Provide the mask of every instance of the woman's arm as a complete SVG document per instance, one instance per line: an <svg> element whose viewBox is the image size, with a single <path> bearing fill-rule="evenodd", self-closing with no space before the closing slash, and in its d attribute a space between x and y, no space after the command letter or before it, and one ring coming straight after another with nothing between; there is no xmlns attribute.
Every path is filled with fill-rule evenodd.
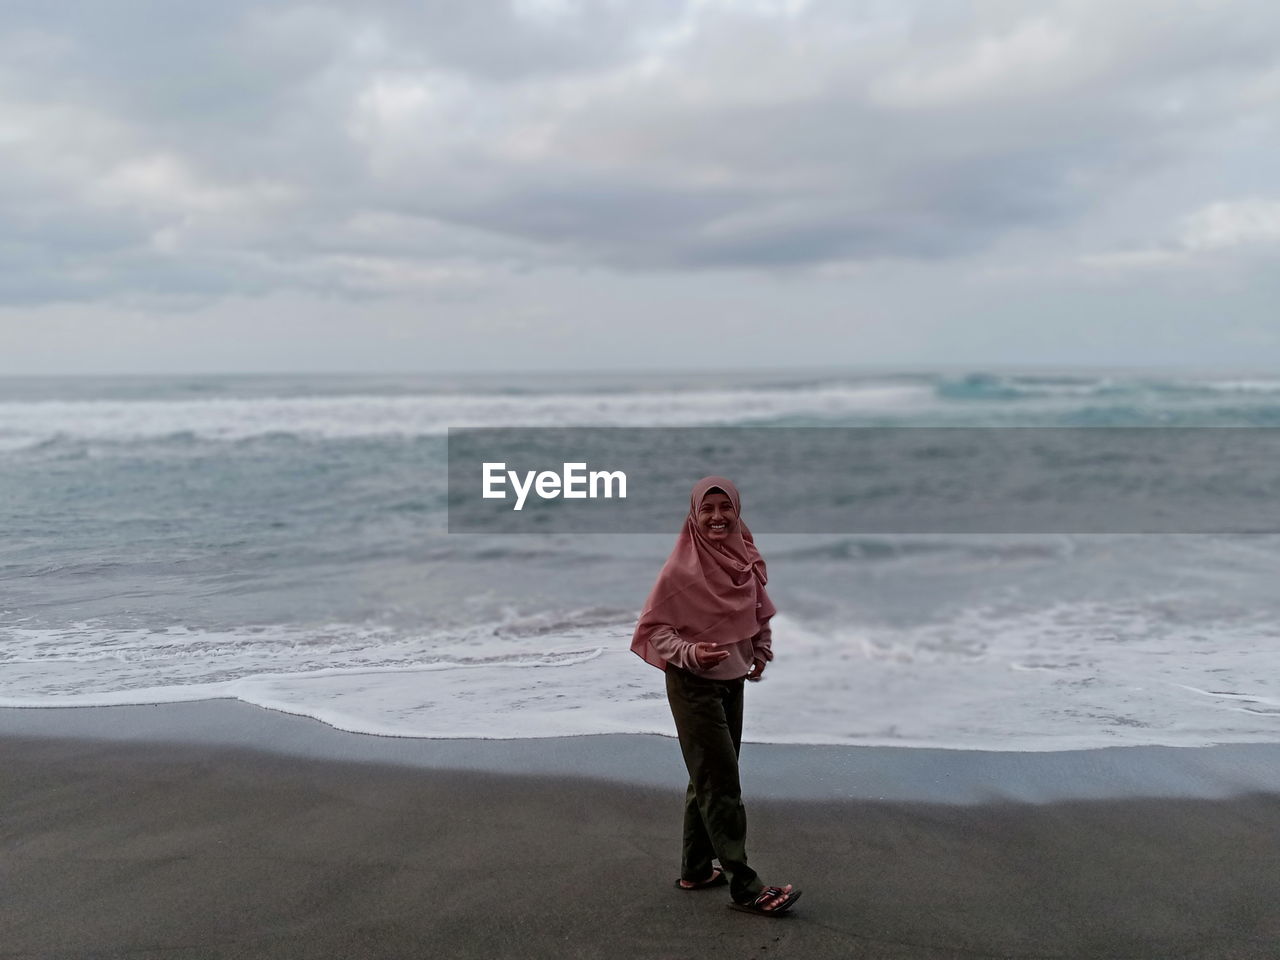
<svg viewBox="0 0 1280 960"><path fill-rule="evenodd" d="M681 638L678 633L672 626L663 624L658 626L649 636L649 643L662 658L685 670L695 669L697 665L693 652L694 644Z"/></svg>
<svg viewBox="0 0 1280 960"><path fill-rule="evenodd" d="M773 659L771 644L772 638L770 620L760 621L760 631L752 638L753 652L753 659L767 663Z"/></svg>

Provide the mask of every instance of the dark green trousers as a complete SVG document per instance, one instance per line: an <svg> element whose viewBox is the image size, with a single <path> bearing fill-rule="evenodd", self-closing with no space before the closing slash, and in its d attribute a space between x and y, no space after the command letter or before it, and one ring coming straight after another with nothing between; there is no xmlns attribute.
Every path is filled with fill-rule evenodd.
<svg viewBox="0 0 1280 960"><path fill-rule="evenodd" d="M741 743L744 679L726 681L701 678L668 662L665 673L667 693L690 781L686 792L681 877L689 881L701 881L711 875L713 857L717 857L730 882L730 897L743 903L754 898L764 888L755 871L748 866L745 847L746 813L742 802L738 763Z"/></svg>

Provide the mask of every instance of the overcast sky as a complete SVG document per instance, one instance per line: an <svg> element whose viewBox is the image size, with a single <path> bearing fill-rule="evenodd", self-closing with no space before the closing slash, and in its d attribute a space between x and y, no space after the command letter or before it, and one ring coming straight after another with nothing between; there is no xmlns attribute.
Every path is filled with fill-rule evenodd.
<svg viewBox="0 0 1280 960"><path fill-rule="evenodd" d="M732 367L833 364L1280 365L1280 5L1271 0L1109 0L1105 2L917 2L465 0L344 4L150 0L6 0L0 15L0 373Z"/></svg>

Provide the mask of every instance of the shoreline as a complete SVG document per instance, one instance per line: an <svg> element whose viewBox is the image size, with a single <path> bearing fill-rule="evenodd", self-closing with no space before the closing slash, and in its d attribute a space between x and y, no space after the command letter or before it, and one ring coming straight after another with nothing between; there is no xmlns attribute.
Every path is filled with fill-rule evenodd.
<svg viewBox="0 0 1280 960"><path fill-rule="evenodd" d="M871 801L976 804L1003 802L1044 804L1067 801L1138 798L1219 799L1252 794L1280 794L1280 743L1233 743L1204 747L1120 746L1081 750L1018 752L909 747L743 743L741 765L745 797L810 801ZM427 770L591 779L640 788L683 791L687 781L676 739L662 735L620 734L498 740L410 738L346 732L307 717L270 710L236 700L207 700L132 706L0 708L0 740L60 740L241 749L282 758L381 765Z"/></svg>
<svg viewBox="0 0 1280 960"><path fill-rule="evenodd" d="M1130 798L1029 803L1001 798L973 804L748 796L750 858L765 883L796 883L805 896L788 917L772 920L729 911L725 888L690 893L671 889L678 868L683 792L595 778L319 759L206 742L6 735L0 735L1 872L7 883L0 910L6 957L37 960L86 956L178 960L264 956L294 960L414 957L678 958L709 955L946 960L1011 957L1271 960L1280 934L1280 874L1274 869L1280 810L1275 793L1252 793L1224 799Z"/></svg>

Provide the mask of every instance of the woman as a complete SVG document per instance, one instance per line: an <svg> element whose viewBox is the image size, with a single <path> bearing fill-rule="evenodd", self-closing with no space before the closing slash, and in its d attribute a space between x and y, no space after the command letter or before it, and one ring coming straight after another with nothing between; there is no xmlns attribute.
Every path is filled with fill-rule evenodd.
<svg viewBox="0 0 1280 960"><path fill-rule="evenodd" d="M772 657L769 621L776 611L766 592L766 567L745 524L739 519L740 499L736 487L727 479L712 476L695 484L684 526L648 598L635 631L631 649L649 663L665 671L667 694L690 779L686 797L681 875L675 885L688 891L729 883L733 907L757 914L780 915L801 896L792 886L765 886L747 863L745 848L746 823L738 771L741 736L744 680L758 680Z"/></svg>

